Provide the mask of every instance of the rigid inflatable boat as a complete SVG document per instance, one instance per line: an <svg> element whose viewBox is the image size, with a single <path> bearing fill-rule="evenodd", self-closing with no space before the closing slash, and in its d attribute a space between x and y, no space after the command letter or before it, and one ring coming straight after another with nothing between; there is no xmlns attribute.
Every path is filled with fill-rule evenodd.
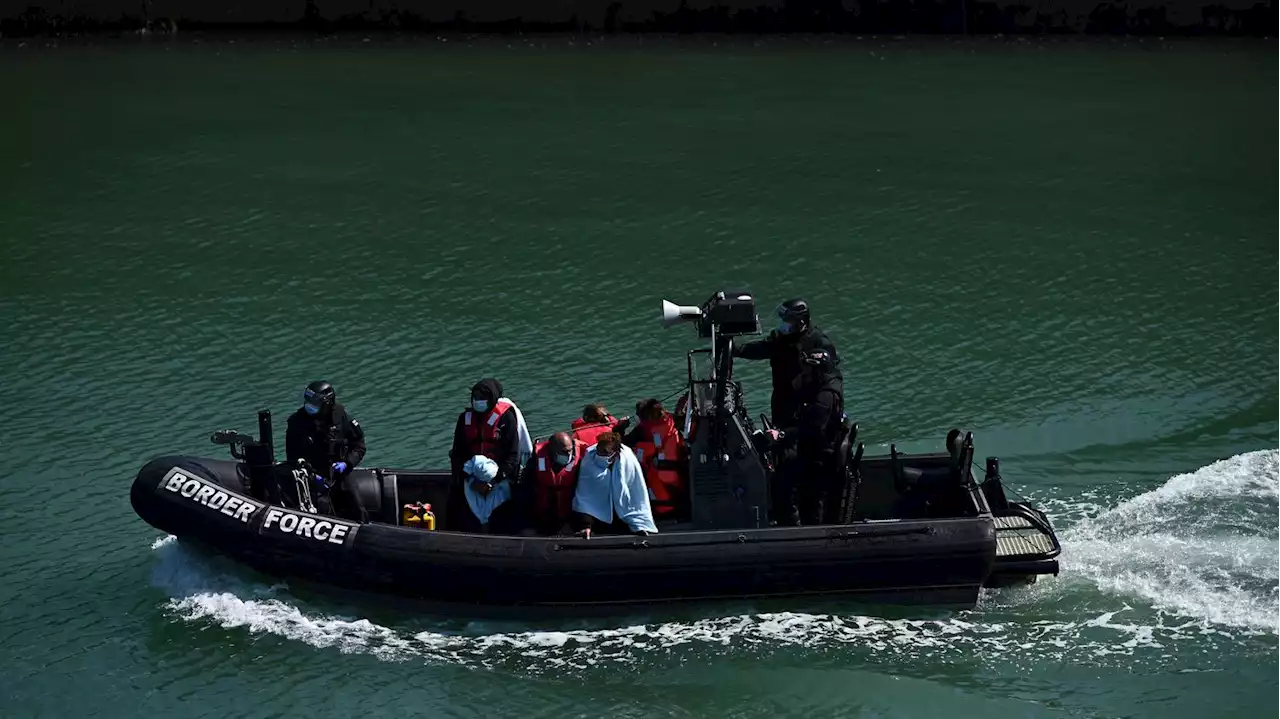
<svg viewBox="0 0 1280 719"><path fill-rule="evenodd" d="M875 602L971 607L982 588L1032 582L1040 575L1058 573L1059 542L1047 517L1029 504L1006 499L997 457L987 457L981 482L975 476L973 434L952 429L939 452L904 454L891 444L888 455L866 456L855 424L844 422L832 477L811 478L827 486L828 524L794 527L770 526L768 483L773 479L767 441L747 413L740 385L732 376L733 338L761 332L750 294L719 292L701 306L680 307L664 301L664 325L693 321L712 347L688 352L688 385L683 391L683 427L689 448L689 515L685 521L658 523L658 533L645 536L540 537L475 534L402 526L402 506L425 501L436 507L437 527L446 527L452 480L448 469L357 468L347 478L369 512L370 521L362 524L267 499L284 495L271 489L293 482L294 468L275 459L270 411L259 411L258 437L222 430L211 441L230 447L231 459L169 455L145 463L131 487L131 503L138 515L155 528L209 548L272 575L440 602L526 606L620 605L698 600L835 595ZM712 360L705 377L694 373L699 353Z"/></svg>

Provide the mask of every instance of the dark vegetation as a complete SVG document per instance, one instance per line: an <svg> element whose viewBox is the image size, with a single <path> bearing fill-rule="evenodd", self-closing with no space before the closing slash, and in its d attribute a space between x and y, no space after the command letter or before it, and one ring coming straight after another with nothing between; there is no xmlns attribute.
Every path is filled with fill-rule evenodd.
<svg viewBox="0 0 1280 719"><path fill-rule="evenodd" d="M201 22L183 18L151 17L149 1L139 0L139 12L107 20L79 15L65 17L34 4L0 20L0 34L6 37L149 34L240 32L249 31L322 33L359 32L542 34L551 33L821 33L894 34L1040 34L1234 36L1272 37L1277 26L1276 1L1258 2L1246 9L1233 9L1219 3L1199 5L1199 21L1180 25L1170 22L1166 6L1133 8L1124 2L1102 1L1085 16L1071 14L1052 3L999 4L977 0L788 0L737 11L721 6L691 10L684 2L673 12L652 11L645 21L622 20L623 2L613 2L596 25L575 15L558 22L527 22L518 17L496 22L474 22L460 9L450 21L431 22L412 12L395 9L372 9L355 15L324 17L313 0L307 0L303 14L296 21L258 24Z"/></svg>

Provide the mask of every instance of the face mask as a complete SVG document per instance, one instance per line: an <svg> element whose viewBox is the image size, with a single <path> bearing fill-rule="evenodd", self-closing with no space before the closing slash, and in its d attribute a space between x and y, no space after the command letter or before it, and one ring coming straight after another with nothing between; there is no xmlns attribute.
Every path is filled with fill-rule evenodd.
<svg viewBox="0 0 1280 719"><path fill-rule="evenodd" d="M318 414L320 408L314 405L307 403L309 404L304 404L304 409L306 413L313 416Z"/></svg>
<svg viewBox="0 0 1280 719"><path fill-rule="evenodd" d="M792 324L786 321L782 321L778 326L777 331L782 334L790 334L792 331Z"/></svg>
<svg viewBox="0 0 1280 719"><path fill-rule="evenodd" d="M475 410L479 412L484 412L488 410L488 401L481 399L477 399L472 401L472 405Z"/></svg>
<svg viewBox="0 0 1280 719"><path fill-rule="evenodd" d="M595 461L596 465L600 468L607 468L613 458L612 456L606 457L599 455L595 455Z"/></svg>
<svg viewBox="0 0 1280 719"><path fill-rule="evenodd" d="M554 458L553 464L558 468L563 468L568 466L572 459L572 455L566 454L557 454Z"/></svg>

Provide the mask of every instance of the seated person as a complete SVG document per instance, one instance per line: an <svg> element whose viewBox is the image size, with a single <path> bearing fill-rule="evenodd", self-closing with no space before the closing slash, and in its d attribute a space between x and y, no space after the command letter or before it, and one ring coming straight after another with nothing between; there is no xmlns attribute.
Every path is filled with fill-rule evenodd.
<svg viewBox="0 0 1280 719"><path fill-rule="evenodd" d="M503 395L502 385L496 379L486 378L472 387L469 407L458 416L450 455L453 480L446 512L448 529L467 532L485 532L508 533L513 530L517 514L513 506L507 502L533 447L523 416L514 403ZM488 495L496 489L499 493L490 499Z"/></svg>
<svg viewBox="0 0 1280 719"><path fill-rule="evenodd" d="M687 476L687 448L671 414L666 411L659 400L651 398L640 403L637 408L638 425L622 439L625 444L631 447L642 466L655 519L674 519L686 517L689 498Z"/></svg>
<svg viewBox="0 0 1280 719"><path fill-rule="evenodd" d="M595 444L599 436L607 432L613 431L619 420L608 413L604 406L600 404L589 404L584 407L582 416L571 423L571 433L574 439L581 441L589 446Z"/></svg>
<svg viewBox="0 0 1280 719"><path fill-rule="evenodd" d="M318 380L306 386L302 395L303 405L288 418L285 438L287 462L294 468L298 459L305 459L317 475L309 490L319 513L334 515L360 522L368 522L368 514L358 495L348 488L347 478L364 457L366 448L363 428L336 399L336 391L329 382ZM292 487L288 493L293 504L298 506Z"/></svg>
<svg viewBox="0 0 1280 719"><path fill-rule="evenodd" d="M587 449L582 459L572 506L573 529L588 538L593 533L619 532L642 535L657 533L643 476L643 469L631 449L623 444L618 434L609 431L599 437L595 445Z"/></svg>
<svg viewBox="0 0 1280 719"><path fill-rule="evenodd" d="M587 448L585 443L575 440L566 432L558 432L539 445L524 470L516 503L524 511L526 527L543 536L571 534L572 504L578 480L579 469Z"/></svg>
<svg viewBox="0 0 1280 719"><path fill-rule="evenodd" d="M490 534L492 525L498 525L491 533L515 533L517 520L514 504L511 500L513 482L507 479L498 479L499 467L495 461L482 455L475 455L464 464L464 495L471 520L475 522L475 528L467 531L476 531Z"/></svg>

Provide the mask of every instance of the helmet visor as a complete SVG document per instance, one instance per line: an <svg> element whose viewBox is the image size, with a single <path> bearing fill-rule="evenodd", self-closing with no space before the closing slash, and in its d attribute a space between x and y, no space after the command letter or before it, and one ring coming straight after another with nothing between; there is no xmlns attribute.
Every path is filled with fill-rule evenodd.
<svg viewBox="0 0 1280 719"><path fill-rule="evenodd" d="M332 401L332 395L325 392L317 392L309 388L303 391L303 407L306 412L313 415L318 414L326 405Z"/></svg>
<svg viewBox="0 0 1280 719"><path fill-rule="evenodd" d="M803 320L808 315L805 307L788 306L784 304L779 304L775 311L778 317L782 320L797 323Z"/></svg>

